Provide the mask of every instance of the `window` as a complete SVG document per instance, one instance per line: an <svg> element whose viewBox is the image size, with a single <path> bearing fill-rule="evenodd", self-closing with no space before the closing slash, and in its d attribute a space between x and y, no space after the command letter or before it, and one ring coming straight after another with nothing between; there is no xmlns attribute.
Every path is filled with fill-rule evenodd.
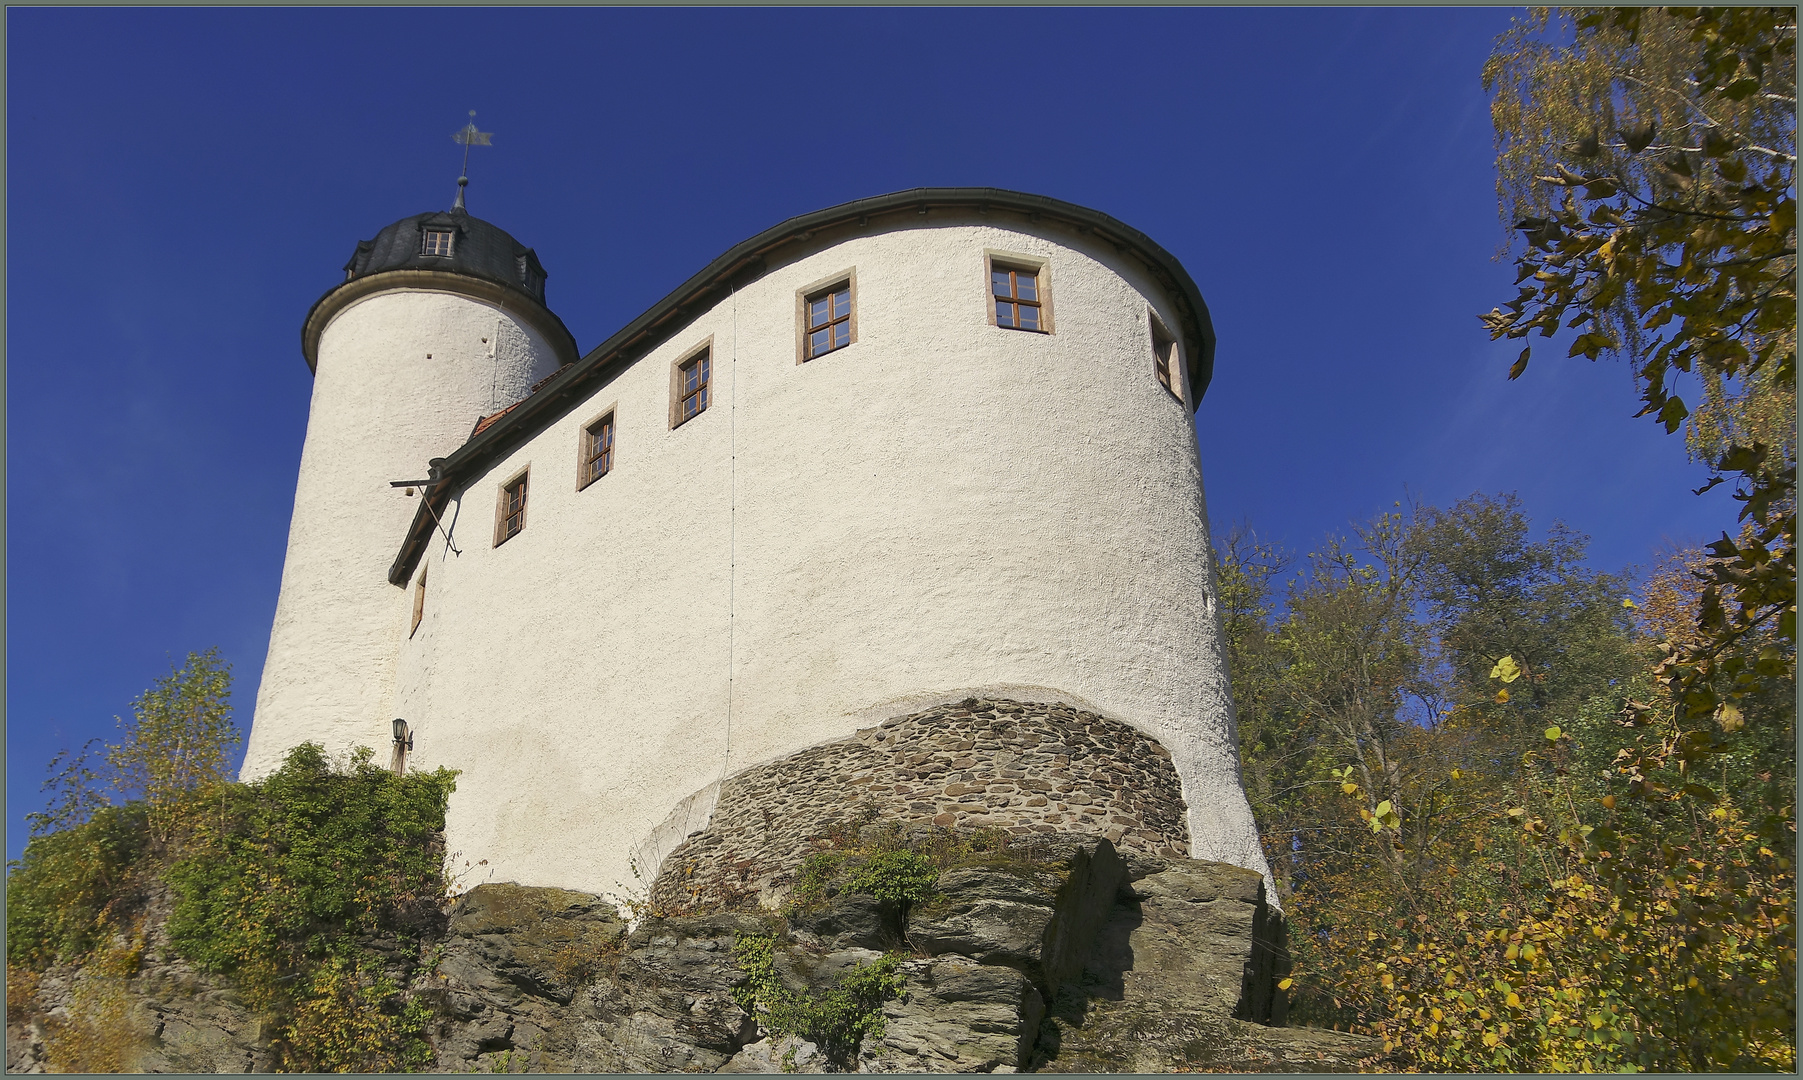
<svg viewBox="0 0 1803 1080"><path fill-rule="evenodd" d="M527 291L537 296L542 296L545 277L544 272L533 255L528 254L516 256L516 267L518 279Z"/></svg>
<svg viewBox="0 0 1803 1080"><path fill-rule="evenodd" d="M443 229L428 229L423 232L421 248L421 254L431 256L450 256L452 252L452 245L454 234L453 230Z"/></svg>
<svg viewBox="0 0 1803 1080"><path fill-rule="evenodd" d="M994 299L996 324L1001 327L1037 331L1044 330L1041 308L1041 295L1038 270L1014 268L991 264L991 291Z"/></svg>
<svg viewBox="0 0 1803 1080"><path fill-rule="evenodd" d="M518 477L502 486L498 505L496 531L494 544L498 546L523 530L527 504L528 474L523 472Z"/></svg>
<svg viewBox="0 0 1803 1080"><path fill-rule="evenodd" d="M423 617L423 613L428 567L422 569L416 585L410 632L410 637L417 632Z"/></svg>
<svg viewBox="0 0 1803 1080"><path fill-rule="evenodd" d="M677 390L678 400L675 423L679 424L693 418L709 406L710 349L704 349L692 358L678 365L677 376Z"/></svg>
<svg viewBox="0 0 1803 1080"><path fill-rule="evenodd" d="M1174 338L1154 314L1151 319L1155 373L1159 381L1172 396L1182 402L1182 376L1177 367L1178 355Z"/></svg>
<svg viewBox="0 0 1803 1080"><path fill-rule="evenodd" d="M804 359L812 359L851 344L851 287L848 281L826 291L806 298L806 311Z"/></svg>
<svg viewBox="0 0 1803 1080"><path fill-rule="evenodd" d="M614 433L614 418L611 412L583 428L581 443L581 458L579 470L579 490L603 476L611 470L613 459Z"/></svg>

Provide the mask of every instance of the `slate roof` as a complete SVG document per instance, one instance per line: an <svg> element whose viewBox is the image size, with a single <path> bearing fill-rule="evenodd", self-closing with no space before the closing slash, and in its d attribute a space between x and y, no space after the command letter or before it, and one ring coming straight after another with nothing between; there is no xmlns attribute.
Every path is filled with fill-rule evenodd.
<svg viewBox="0 0 1803 1080"><path fill-rule="evenodd" d="M374 239L360 242L345 268L347 281L386 271L402 269L452 271L517 289L543 306L545 302L545 272L534 251L522 245L501 228L456 209L409 216L382 229ZM423 235L429 229L450 230L454 236L450 255L424 255Z"/></svg>

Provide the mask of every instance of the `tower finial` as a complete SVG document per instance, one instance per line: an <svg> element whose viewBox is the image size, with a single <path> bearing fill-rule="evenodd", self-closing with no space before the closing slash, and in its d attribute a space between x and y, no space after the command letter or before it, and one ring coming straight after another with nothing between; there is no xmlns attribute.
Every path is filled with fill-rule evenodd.
<svg viewBox="0 0 1803 1080"><path fill-rule="evenodd" d="M465 190L468 184L467 167L470 147L475 145L490 146L492 133L479 131L475 124L476 111L472 109L469 113L470 120L465 127L452 135L453 140L465 146L462 173L458 179L458 190L453 210L465 209Z"/></svg>

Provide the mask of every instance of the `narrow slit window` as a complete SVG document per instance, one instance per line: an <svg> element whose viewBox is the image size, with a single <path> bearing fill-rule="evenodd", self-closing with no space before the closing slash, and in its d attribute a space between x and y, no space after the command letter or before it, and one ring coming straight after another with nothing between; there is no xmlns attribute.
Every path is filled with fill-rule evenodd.
<svg viewBox="0 0 1803 1080"><path fill-rule="evenodd" d="M428 568L423 568L416 584L410 632L410 637L417 632L423 617Z"/></svg>
<svg viewBox="0 0 1803 1080"><path fill-rule="evenodd" d="M611 413L583 429L582 477L581 486L585 487L608 473L611 469L613 461L614 433L614 419Z"/></svg>
<svg viewBox="0 0 1803 1080"><path fill-rule="evenodd" d="M495 541L496 547L523 530L527 504L528 476L522 473L518 478L502 486Z"/></svg>
<svg viewBox="0 0 1803 1080"><path fill-rule="evenodd" d="M1153 345L1155 373L1159 381L1166 391L1181 402L1181 377L1175 366L1178 355L1174 339L1154 320L1153 327Z"/></svg>
<svg viewBox="0 0 1803 1080"><path fill-rule="evenodd" d="M680 366L678 372L679 402L678 423L687 421L706 409L709 403L710 351L704 351Z"/></svg>
<svg viewBox="0 0 1803 1080"><path fill-rule="evenodd" d="M806 359L812 359L848 345L851 339L851 300L850 283L845 284L806 300Z"/></svg>
<svg viewBox="0 0 1803 1080"><path fill-rule="evenodd" d="M422 239L421 254L431 256L450 256L452 252L452 245L454 234L452 230L429 229L424 231Z"/></svg>
<svg viewBox="0 0 1803 1080"><path fill-rule="evenodd" d="M1038 331L1043 329L1038 271L992 266L991 275L997 325L1002 327Z"/></svg>

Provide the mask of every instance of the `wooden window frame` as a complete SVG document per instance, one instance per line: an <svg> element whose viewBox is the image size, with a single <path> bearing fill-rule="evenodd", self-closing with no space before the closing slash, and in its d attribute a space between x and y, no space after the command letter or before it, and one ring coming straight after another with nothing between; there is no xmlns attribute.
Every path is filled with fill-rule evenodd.
<svg viewBox="0 0 1803 1080"><path fill-rule="evenodd" d="M450 258L454 252L456 229L429 227L422 229L420 247L421 256ZM440 251L429 250L432 246L432 238L441 236L445 237L444 250Z"/></svg>
<svg viewBox="0 0 1803 1080"><path fill-rule="evenodd" d="M1154 372L1155 376L1166 391L1180 403L1184 403L1183 386L1183 374L1180 366L1181 354L1175 335L1171 333L1156 313L1148 309Z"/></svg>
<svg viewBox="0 0 1803 1080"><path fill-rule="evenodd" d="M616 460L618 436L615 406L611 405L579 428L578 449L577 490L581 491L612 471ZM590 472L596 460L594 451L598 428L606 426L608 433L608 444L604 454L605 465L597 472Z"/></svg>
<svg viewBox="0 0 1803 1080"><path fill-rule="evenodd" d="M494 547L498 547L523 531L527 521L527 511L529 503L529 478L530 466L522 469L501 485L498 492ZM515 515L509 513L509 491L517 485L521 490L520 505L517 513L518 524L509 531L508 524Z"/></svg>
<svg viewBox="0 0 1803 1080"><path fill-rule="evenodd" d="M804 364L847 349L858 342L859 301L855 267L823 278L796 290L797 365ZM844 324L847 328L847 339L843 344L831 347L817 354L810 353L809 305L829 293L848 292L849 311L843 320L834 319L828 325Z"/></svg>
<svg viewBox="0 0 1803 1080"><path fill-rule="evenodd" d="M1051 335L1054 331L1053 303L1048 258L1028 254L986 249L983 267L982 285L985 309L989 324L999 329L1017 332ZM1039 313L1039 326L1035 328L1007 325L1000 322L996 309L996 295L992 288L993 273L1010 272L1016 274L1030 274L1035 280L1038 299L1035 305Z"/></svg>
<svg viewBox="0 0 1803 1080"><path fill-rule="evenodd" d="M430 564L422 568L416 583L409 637L413 637L422 623L427 579Z"/></svg>
<svg viewBox="0 0 1803 1080"><path fill-rule="evenodd" d="M712 355L712 336L680 355L671 365L670 423L668 427L673 430L705 414L714 402L714 380L715 368ZM694 413L685 415L684 403L687 396L684 392L684 369L704 361L709 365L706 380L696 391L705 394L705 401Z"/></svg>

